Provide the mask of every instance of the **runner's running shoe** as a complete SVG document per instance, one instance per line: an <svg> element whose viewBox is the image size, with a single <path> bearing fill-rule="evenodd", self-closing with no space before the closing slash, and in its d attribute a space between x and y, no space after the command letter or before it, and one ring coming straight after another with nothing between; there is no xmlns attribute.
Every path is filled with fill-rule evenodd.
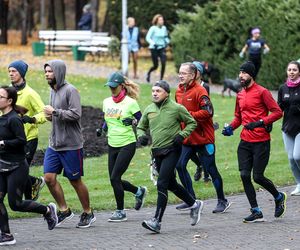
<svg viewBox="0 0 300 250"><path fill-rule="evenodd" d="M251 214L243 219L243 222L246 223L262 222L264 221L263 215L261 211L257 211L251 208L251 210L250 208Z"/></svg>
<svg viewBox="0 0 300 250"><path fill-rule="evenodd" d="M147 188L145 187L140 187L141 191L141 194L139 196L135 196L136 203L135 204L135 210L140 210L142 207L144 203L145 198L147 193Z"/></svg>
<svg viewBox="0 0 300 250"><path fill-rule="evenodd" d="M88 213L84 212L81 214L79 223L75 226L78 228L87 228L91 226L91 224L95 222L96 221L96 217L94 215L92 211L90 212L92 213Z"/></svg>
<svg viewBox="0 0 300 250"><path fill-rule="evenodd" d="M67 221L71 220L73 218L74 214L69 207L66 211L58 211L57 215L58 217L58 222L57 226L58 226Z"/></svg>
<svg viewBox="0 0 300 250"><path fill-rule="evenodd" d="M53 203L49 203L48 208L49 208L49 212L44 215L45 220L47 221L48 227L49 230L53 230L56 225L57 225L58 221L56 205Z"/></svg>
<svg viewBox="0 0 300 250"><path fill-rule="evenodd" d="M120 222L127 221L126 213L124 211L116 210L108 220L108 222Z"/></svg>
<svg viewBox="0 0 300 250"><path fill-rule="evenodd" d="M203 211L203 205L204 205L203 201L199 200L196 200L197 206L195 208L191 208L190 214L191 220L191 225L194 226L198 224L200 220L202 209Z"/></svg>
<svg viewBox="0 0 300 250"><path fill-rule="evenodd" d="M161 225L161 223L159 223L158 219L154 218L152 218L148 220L144 220L142 223L142 226L147 229L152 231L156 233L160 233Z"/></svg>
<svg viewBox="0 0 300 250"><path fill-rule="evenodd" d="M282 217L284 215L286 208L286 201L287 197L286 193L282 192L280 192L281 196L282 196L280 200L276 201L275 199L275 211L274 216L277 218Z"/></svg>
<svg viewBox="0 0 300 250"><path fill-rule="evenodd" d="M0 239L0 246L9 245L13 245L17 242L16 241L13 236L12 234L2 233L1 232Z"/></svg>
<svg viewBox="0 0 300 250"><path fill-rule="evenodd" d="M40 192L45 185L45 181L43 177L41 177L36 179L36 184L35 182L32 186L32 200L36 201L39 197Z"/></svg>

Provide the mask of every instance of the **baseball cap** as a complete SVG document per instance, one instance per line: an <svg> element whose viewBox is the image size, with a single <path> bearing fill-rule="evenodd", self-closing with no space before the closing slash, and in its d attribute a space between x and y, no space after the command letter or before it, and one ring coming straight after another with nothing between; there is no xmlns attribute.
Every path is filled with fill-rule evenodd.
<svg viewBox="0 0 300 250"><path fill-rule="evenodd" d="M116 72L112 74L108 79L107 84L106 82L105 86L109 86L110 87L115 88L119 85L125 82L125 80L122 74L118 72Z"/></svg>

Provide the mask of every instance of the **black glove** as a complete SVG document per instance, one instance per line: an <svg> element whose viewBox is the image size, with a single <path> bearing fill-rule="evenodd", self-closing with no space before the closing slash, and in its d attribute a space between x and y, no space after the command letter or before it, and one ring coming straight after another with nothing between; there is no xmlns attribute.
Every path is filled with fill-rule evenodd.
<svg viewBox="0 0 300 250"><path fill-rule="evenodd" d="M262 120L255 122L251 122L245 125L244 127L249 130L253 130L258 127L264 127L264 124L263 120Z"/></svg>
<svg viewBox="0 0 300 250"><path fill-rule="evenodd" d="M36 119L34 117L30 117L26 115L25 115L21 117L22 121L24 124L27 123L28 123L32 124L36 122Z"/></svg>
<svg viewBox="0 0 300 250"><path fill-rule="evenodd" d="M122 121L123 125L128 126L134 125L133 124L133 123L135 119L131 118L124 118Z"/></svg>
<svg viewBox="0 0 300 250"><path fill-rule="evenodd" d="M224 126L224 127L222 131L222 134L225 136L232 136L233 134L233 130L232 126L228 125Z"/></svg>
<svg viewBox="0 0 300 250"><path fill-rule="evenodd" d="M300 113L300 109L299 105L291 105L289 108L289 113L294 114Z"/></svg>
<svg viewBox="0 0 300 250"><path fill-rule="evenodd" d="M178 134L177 134L174 139L173 142L174 145L177 146L181 146L184 140L184 137L182 135Z"/></svg>
<svg viewBox="0 0 300 250"><path fill-rule="evenodd" d="M138 142L143 146L147 146L148 144L149 139L148 136L144 135L143 135L138 138Z"/></svg>
<svg viewBox="0 0 300 250"><path fill-rule="evenodd" d="M96 132L97 137L101 137L102 135L103 129L102 128L98 128L97 127Z"/></svg>

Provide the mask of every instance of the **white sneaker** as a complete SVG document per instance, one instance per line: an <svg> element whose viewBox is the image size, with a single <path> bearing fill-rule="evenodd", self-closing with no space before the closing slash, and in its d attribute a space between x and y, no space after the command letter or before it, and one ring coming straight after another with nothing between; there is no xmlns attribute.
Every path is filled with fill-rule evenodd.
<svg viewBox="0 0 300 250"><path fill-rule="evenodd" d="M291 192L291 196L300 196L300 184L297 184L296 188Z"/></svg>

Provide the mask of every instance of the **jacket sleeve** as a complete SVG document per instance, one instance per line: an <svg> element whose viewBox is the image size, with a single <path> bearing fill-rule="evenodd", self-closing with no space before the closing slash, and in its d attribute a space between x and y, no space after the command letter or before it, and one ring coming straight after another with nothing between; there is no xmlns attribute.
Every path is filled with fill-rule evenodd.
<svg viewBox="0 0 300 250"><path fill-rule="evenodd" d="M57 119L68 121L75 121L80 119L82 110L81 108L80 97L78 90L74 89L71 89L67 95L68 101L68 109L66 110L60 109L56 109L56 116L59 118Z"/></svg>
<svg viewBox="0 0 300 250"><path fill-rule="evenodd" d="M14 139L4 140L5 147L15 147L21 145L25 145L26 143L26 135L25 135L23 123L20 118L16 118L14 117L9 120L9 122L10 130L14 133L15 137Z"/></svg>
<svg viewBox="0 0 300 250"><path fill-rule="evenodd" d="M180 105L177 106L179 107L178 109L179 121L184 123L186 125L184 129L178 133L181 135L185 138L187 138L193 131L196 128L197 124L195 120L192 116L187 110L184 106Z"/></svg>
<svg viewBox="0 0 300 250"><path fill-rule="evenodd" d="M284 107L285 109L282 98L283 86L281 86L278 91L277 102L282 111L284 111Z"/></svg>
<svg viewBox="0 0 300 250"><path fill-rule="evenodd" d="M154 40L152 40L152 38L154 31L154 26L151 26L148 32L147 31L146 40L149 44L149 47L152 48L153 48L153 47L155 44Z"/></svg>
<svg viewBox="0 0 300 250"><path fill-rule="evenodd" d="M208 96L203 95L198 98L199 108L199 110L197 111L190 111L190 113L196 121L200 122L206 120L211 117L213 116L213 106Z"/></svg>
<svg viewBox="0 0 300 250"><path fill-rule="evenodd" d="M31 105L35 115L33 116L36 120L36 124L42 124L46 122L47 121L43 110L45 105L44 105L43 101L42 101L40 96L35 92L36 93L32 93L31 97Z"/></svg>
<svg viewBox="0 0 300 250"><path fill-rule="evenodd" d="M141 118L138 123L137 128L137 137L138 137L142 136L146 134L147 129L149 129L149 121L147 115L147 109L146 109L143 114Z"/></svg>
<svg viewBox="0 0 300 250"><path fill-rule="evenodd" d="M267 89L265 90L264 90L262 94L262 98L269 112L271 112L272 113L267 116L262 118L262 121L263 119L265 125L271 124L281 118L283 114L281 109L272 96L272 94Z"/></svg>
<svg viewBox="0 0 300 250"><path fill-rule="evenodd" d="M238 101L238 98L236 98L236 102L235 109L234 118L232 122L229 124L231 125L233 129L239 128L238 127L241 125L242 121L241 113Z"/></svg>
<svg viewBox="0 0 300 250"><path fill-rule="evenodd" d="M168 34L167 28L165 26L165 41L166 47L170 42L170 40Z"/></svg>

